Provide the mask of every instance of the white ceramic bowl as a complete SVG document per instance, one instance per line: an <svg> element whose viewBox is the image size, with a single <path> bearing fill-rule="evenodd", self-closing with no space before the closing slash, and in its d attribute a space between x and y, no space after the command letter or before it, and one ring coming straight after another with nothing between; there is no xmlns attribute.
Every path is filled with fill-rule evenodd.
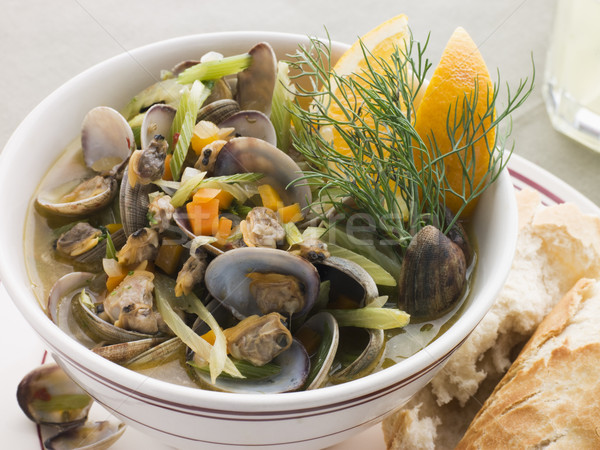
<svg viewBox="0 0 600 450"><path fill-rule="evenodd" d="M175 447L237 447L247 445L266 447L321 448L343 440L383 419L388 413L402 405L438 372L448 357L459 347L489 309L507 276L515 248L517 229L516 208L512 186L506 170L481 199L474 221L480 259L470 301L462 317L439 339L404 362L364 378L344 384L313 391L271 395L244 395L212 392L183 387L149 378L112 363L91 352L65 334L45 315L31 289L24 259L23 241L26 212L37 184L63 149L79 132L82 119L87 111L98 105L108 105L120 109L131 96L154 81L161 69L170 67L181 60L195 58L212 49L227 55L245 52L256 42L269 41L280 57L293 52L299 42L308 42L304 36L275 33L238 32L189 36L152 44L116 57L95 66L66 83L37 106L20 125L7 144L0 158L0 192L11 193L4 197L0 236L0 278L19 310L43 340L58 363L98 401L127 423ZM347 46L333 42L333 54L338 57Z"/></svg>

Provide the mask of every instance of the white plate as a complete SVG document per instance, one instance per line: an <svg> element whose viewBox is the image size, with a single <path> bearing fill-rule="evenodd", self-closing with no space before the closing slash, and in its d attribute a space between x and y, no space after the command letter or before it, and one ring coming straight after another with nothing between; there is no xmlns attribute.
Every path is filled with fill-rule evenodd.
<svg viewBox="0 0 600 450"><path fill-rule="evenodd" d="M48 430L38 429L21 411L16 400L16 387L25 374L48 359L45 350L38 338L18 312L2 286L0 286L0 306L2 313L2 325L0 329L0 342L3 362L0 367L0 420L3 430L3 448L12 448L43 449L43 441L48 435ZM576 203L584 213L600 215L600 208L567 184L539 167L516 155L512 155L509 165L509 170L516 189L528 187L536 189L542 194L544 204L549 205L565 202ZM381 428L378 424L364 432L331 448L339 450L355 450L367 448L374 450L386 449ZM147 450L164 450L168 448L134 429L129 427L123 437L110 449L119 450L134 448L143 448ZM91 419L102 420L110 415L96 403L91 412Z"/></svg>

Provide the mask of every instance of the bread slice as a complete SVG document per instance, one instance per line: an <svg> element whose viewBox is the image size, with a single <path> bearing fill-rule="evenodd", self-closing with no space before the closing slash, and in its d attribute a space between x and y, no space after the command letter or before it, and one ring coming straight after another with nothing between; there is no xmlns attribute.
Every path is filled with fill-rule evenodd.
<svg viewBox="0 0 600 450"><path fill-rule="evenodd" d="M545 318L468 428L456 449L531 448L600 449L600 326L600 281L582 278L554 308L549 315Z"/></svg>
<svg viewBox="0 0 600 450"><path fill-rule="evenodd" d="M383 421L384 438L389 449L435 449L440 450L453 449L484 402L505 373L521 348L553 306L582 278L600 279L600 217L584 214L573 204L544 206L537 191L527 189L516 193L519 210L519 234L516 252L507 282L491 309L462 346L450 358L445 366L424 389L395 413Z"/></svg>

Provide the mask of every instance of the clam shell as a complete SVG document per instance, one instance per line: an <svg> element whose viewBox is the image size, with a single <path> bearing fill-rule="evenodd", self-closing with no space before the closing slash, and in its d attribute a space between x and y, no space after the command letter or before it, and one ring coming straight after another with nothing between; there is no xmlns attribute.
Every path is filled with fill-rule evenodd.
<svg viewBox="0 0 600 450"><path fill-rule="evenodd" d="M314 263L319 273L321 281L329 280L331 283L331 292L342 293L347 297L351 299L356 303L356 307L362 307L370 303L379 296L377 285L367 271L355 262L342 258L331 256L324 260Z"/></svg>
<svg viewBox="0 0 600 450"><path fill-rule="evenodd" d="M208 265L205 275L206 286L213 297L219 301L226 307L240 320L255 314L262 315L262 314L250 292L250 286L251 279L246 276L251 272L268 273L277 273L295 276L302 283L304 290L304 308L293 316L300 317L306 314L312 307L318 295L320 283L317 271L313 265L301 258L281 250L266 248L248 247L230 250L217 257Z"/></svg>
<svg viewBox="0 0 600 450"><path fill-rule="evenodd" d="M93 352L109 360L118 364L124 364L139 356L145 352L157 347L160 343L164 342L165 338L147 338L128 342L124 342L92 348Z"/></svg>
<svg viewBox="0 0 600 450"><path fill-rule="evenodd" d="M108 448L121 437L126 429L125 423L113 423L109 421L98 421L96 422L89 422L84 424L61 432L45 441L44 446L49 450L62 450L66 449L73 450L100 450Z"/></svg>
<svg viewBox="0 0 600 450"><path fill-rule="evenodd" d="M239 137L230 140L222 147L215 162L214 171L214 176L230 175L242 173L260 173L264 175L257 183L262 184L268 184L277 190L285 205L299 203L302 209L312 202L312 196L309 186L302 182L293 183L302 175L301 169L288 155L269 143L260 139L249 137Z"/></svg>
<svg viewBox="0 0 600 450"><path fill-rule="evenodd" d="M69 377L57 364L46 364L31 371L22 379L17 388L17 398L19 405L28 418L38 424L53 425L61 427L70 427L85 421L93 400L75 383ZM70 407L65 406L59 410L52 408L44 407L49 401L60 396L78 396L78 401Z"/></svg>
<svg viewBox="0 0 600 450"><path fill-rule="evenodd" d="M142 122L140 133L141 148L146 149L157 134L167 138L169 137L171 126L177 110L171 106L163 104L155 104L147 111Z"/></svg>
<svg viewBox="0 0 600 450"><path fill-rule="evenodd" d="M435 227L428 225L423 228L416 234L407 248L402 264L399 279L399 297L398 306L415 318L425 318L430 319L438 317L453 307L461 296L466 285L466 259L463 250Z"/></svg>
<svg viewBox="0 0 600 450"><path fill-rule="evenodd" d="M305 349L297 340L293 340L292 345L287 350L276 357L272 362L282 368L278 374L262 379L246 379L232 378L221 376L217 378L215 384L210 383L210 374L197 370L195 372L202 387L214 390L226 392L245 393L254 393L267 394L289 392L300 389L305 383L308 374L310 362Z"/></svg>
<svg viewBox="0 0 600 450"><path fill-rule="evenodd" d="M85 333L97 342L102 342L110 344L114 344L146 339L156 338L161 336L152 335L124 329L116 326L102 319L92 311L81 303L78 298L74 298L71 303L71 308L72 314L78 324Z"/></svg>
<svg viewBox="0 0 600 450"><path fill-rule="evenodd" d="M117 111L109 107L99 106L89 111L83 120L81 137L82 149L85 165L102 174L115 174L120 166L128 159L131 153L135 148L135 141L132 129L125 118Z"/></svg>
<svg viewBox="0 0 600 450"><path fill-rule="evenodd" d="M86 264L90 264L101 263L102 259L106 257L106 251L107 241L103 240L92 249L76 257L75 260L81 263ZM122 228L111 234L111 239L116 249L121 248L125 243L127 238L123 229Z"/></svg>
<svg viewBox="0 0 600 450"><path fill-rule="evenodd" d="M148 194L157 188L151 184L144 185L137 183L133 189L129 183L127 171L124 171L121 185L119 202L120 212L124 233L128 236L140 229L148 226L148 220L147 216L149 204L149 199Z"/></svg>
<svg viewBox="0 0 600 450"><path fill-rule="evenodd" d="M333 315L328 312L320 312L309 318L298 330L296 334L301 334L304 327L308 328L318 334L322 339L329 338L324 342L320 343L320 346L326 346L326 352L323 359L316 368L317 356L311 356L311 368L305 389L308 390L320 388L326 384L329 378L329 373L335 358L338 347L339 339L339 329L338 324Z"/></svg>
<svg viewBox="0 0 600 450"><path fill-rule="evenodd" d="M234 114L240 111L239 103L232 99L220 99L206 104L198 111L197 118L197 122L203 120L212 122L218 125L222 128L221 123L222 122L230 117Z"/></svg>
<svg viewBox="0 0 600 450"><path fill-rule="evenodd" d="M118 186L117 182L112 178L105 178L105 184L106 188L101 192L94 196L72 202L60 202L56 200L56 196L49 192L41 193L36 200L36 205L44 211L61 216L74 217L78 217L94 213L108 206L116 195Z"/></svg>
<svg viewBox="0 0 600 450"><path fill-rule="evenodd" d="M250 110L244 110L236 113L219 123L220 128L235 128L235 136L254 137L267 142L274 146L278 144L275 129L272 123L266 115L260 111Z"/></svg>
<svg viewBox="0 0 600 450"><path fill-rule="evenodd" d="M340 344L338 347L338 354L343 348L343 342L346 340L355 342L358 334L363 334L363 338L364 346L360 354L354 361L342 369L332 374L332 378L337 382L343 382L358 378L368 374L379 360L382 354L384 346L384 334L383 330L377 329L369 329L350 327L342 327L340 330Z"/></svg>
<svg viewBox="0 0 600 450"><path fill-rule="evenodd" d="M276 57L272 48L267 42L262 42L257 44L247 52L252 56L252 62L250 66L238 74L237 79L237 91L236 98L242 110L258 110L270 117L272 98L277 74Z"/></svg>

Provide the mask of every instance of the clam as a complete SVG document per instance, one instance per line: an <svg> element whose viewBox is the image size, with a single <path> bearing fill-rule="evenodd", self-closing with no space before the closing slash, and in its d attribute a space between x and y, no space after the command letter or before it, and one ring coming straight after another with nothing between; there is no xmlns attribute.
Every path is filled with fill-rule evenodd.
<svg viewBox="0 0 600 450"><path fill-rule="evenodd" d="M195 370L199 384L203 387L219 391L241 393L278 393L294 391L299 389L305 384L309 370L310 361L307 354L302 344L294 339L291 345L287 350L280 354L271 362L280 369L277 373L266 377L257 379L248 377L243 379L221 376L217 378L215 384L210 383L210 374L201 370Z"/></svg>
<svg viewBox="0 0 600 450"><path fill-rule="evenodd" d="M134 136L130 126L124 117L114 109L104 106L91 109L86 115L83 121L81 139L83 156L86 166L103 175L114 176L121 167L127 160L135 146Z"/></svg>
<svg viewBox="0 0 600 450"><path fill-rule="evenodd" d="M93 401L91 397L69 378L67 374L56 364L46 364L35 369L26 375L19 384L17 390L17 399L19 405L28 418L38 424L53 425L67 428L85 422Z"/></svg>
<svg viewBox="0 0 600 450"><path fill-rule="evenodd" d="M117 192L118 183L113 178L97 175L93 177L80 182L69 182L55 189L40 193L36 200L36 205L44 211L57 215L71 217L77 217L90 214L100 210L110 204Z"/></svg>
<svg viewBox="0 0 600 450"><path fill-rule="evenodd" d="M264 113L254 110L242 110L231 115L226 119L219 123L219 128L235 128L234 132L235 136L254 137L267 142L274 146L278 144L275 129L272 123Z"/></svg>
<svg viewBox="0 0 600 450"><path fill-rule="evenodd" d="M277 190L282 200L287 205L298 202L303 209L311 202L312 198L309 186L304 183L296 182L302 174L301 170L295 162L286 154L271 144L260 139L249 137L240 137L229 140L221 149L215 162L214 171L214 176L229 175L241 173L260 173L264 175L258 184L268 184Z"/></svg>
<svg viewBox="0 0 600 450"><path fill-rule="evenodd" d="M232 99L225 98L223 99L217 100L210 102L207 101L201 109L198 112L196 121L198 122L203 120L208 121L220 126L221 122L227 119L236 113L240 111L239 103Z"/></svg>
<svg viewBox="0 0 600 450"><path fill-rule="evenodd" d="M466 259L463 250L455 243L434 226L427 225L416 234L407 248L402 264L399 279L399 297L398 306L415 318L434 318L438 317L453 307L461 297L466 284Z"/></svg>
<svg viewBox="0 0 600 450"><path fill-rule="evenodd" d="M113 344L160 337L155 334L145 333L134 331L116 326L100 317L96 312L92 310L82 302L82 296L79 295L71 300L71 314L81 329L92 339L97 342L101 342L109 344ZM93 295L86 291L87 295Z"/></svg>
<svg viewBox="0 0 600 450"><path fill-rule="evenodd" d="M377 285L367 271L356 263L347 259L331 256L321 261L317 261L313 263L318 270L321 281L329 280L331 284L331 288L330 292L335 293L339 297L330 299L329 308L344 308L351 307L355 308L362 307L370 303L379 296ZM339 305L342 298L344 305Z"/></svg>
<svg viewBox="0 0 600 450"><path fill-rule="evenodd" d="M92 227L88 222L80 222L61 235L56 242L56 250L60 253L66 256L73 257L78 256L91 250L97 245L102 234L102 230Z"/></svg>
<svg viewBox="0 0 600 450"><path fill-rule="evenodd" d="M316 389L325 385L329 379L329 373L333 364L338 347L339 339L339 327L333 315L328 312L319 312L308 319L297 331L294 336L297 339L303 344L311 360L311 366L307 381L306 390Z"/></svg>
<svg viewBox="0 0 600 450"><path fill-rule="evenodd" d="M233 99L233 93L230 84L225 78L221 78L214 81L214 84L211 93L205 102L206 105L210 104L216 101Z"/></svg>
<svg viewBox="0 0 600 450"><path fill-rule="evenodd" d="M120 212L124 233L128 236L140 229L148 226L148 215L149 199L148 195L157 188L151 184L144 185L140 183L136 183L135 187L131 187L127 171L125 171L122 177L119 201Z"/></svg>
<svg viewBox="0 0 600 450"><path fill-rule="evenodd" d="M262 112L268 116L270 115L273 92L277 75L276 56L271 46L265 42L261 42L252 47L248 52L252 57L252 62L249 67L237 74L237 100L242 110L257 110Z"/></svg>
<svg viewBox="0 0 600 450"><path fill-rule="evenodd" d="M281 312L285 316L301 317L312 308L319 292L319 276L314 266L301 258L281 250L255 247L247 247L228 251L217 257L208 265L205 275L206 286L212 296L229 309L235 317L241 320L252 315L262 315L272 311ZM272 283L267 277L272 274L283 276L285 280L277 280ZM288 300L295 305L291 307L287 304ZM299 291L290 285L299 286ZM257 280L261 275L266 278Z"/></svg>
<svg viewBox="0 0 600 450"><path fill-rule="evenodd" d="M128 363L151 349L155 348L161 343L165 342L165 338L145 338L137 340L95 347L90 349L95 353L109 360L118 364L124 364Z"/></svg>
<svg viewBox="0 0 600 450"><path fill-rule="evenodd" d="M43 210L53 214L68 216L79 216L91 214L109 205L117 191L117 183L115 179L135 148L135 141L132 129L123 116L111 108L103 106L94 108L87 113L83 121L82 127L81 140L83 159L86 166L98 175L74 184L69 183L51 191L41 192L36 201L37 205Z"/></svg>
<svg viewBox="0 0 600 450"><path fill-rule="evenodd" d="M90 250L75 257L75 260L84 264L92 264L101 263L103 258L106 256L107 239L103 239L94 247ZM126 237L122 227L120 229L111 234L111 239L115 248L120 248L126 243Z"/></svg>
<svg viewBox="0 0 600 450"><path fill-rule="evenodd" d="M140 131L140 136L141 148L144 149L148 147L153 139L158 135L163 136L169 136L172 123L176 113L176 109L172 106L163 104L155 104L145 114Z"/></svg>
<svg viewBox="0 0 600 450"><path fill-rule="evenodd" d="M94 342L85 334L73 319L71 307L72 301L74 297L80 294L83 289L87 289L94 290L95 284L101 289L102 282L100 277L88 272L71 272L58 279L53 286L50 291L47 302L47 314L56 325L67 334L85 345L93 346Z"/></svg>
<svg viewBox="0 0 600 450"><path fill-rule="evenodd" d="M381 357L384 347L384 334L383 330L377 329L369 329L353 327L341 327L339 331L339 344L336 356L336 360L341 362L342 367L337 369L331 376L333 382L343 382L364 376L370 372Z"/></svg>
<svg viewBox="0 0 600 450"><path fill-rule="evenodd" d="M256 366L262 366L270 362L277 356L289 348L292 344L292 336L290 332L284 324L285 320L278 312L273 312L262 316L254 315L246 318L230 328L225 329L224 333L227 340L227 348L232 357L241 360L247 361Z"/></svg>
<svg viewBox="0 0 600 450"><path fill-rule="evenodd" d="M65 430L48 439L44 442L44 446L49 450L99 450L108 448L122 436L126 428L125 424L121 422L115 423L108 421L99 421L95 422L89 422L79 426Z"/></svg>

